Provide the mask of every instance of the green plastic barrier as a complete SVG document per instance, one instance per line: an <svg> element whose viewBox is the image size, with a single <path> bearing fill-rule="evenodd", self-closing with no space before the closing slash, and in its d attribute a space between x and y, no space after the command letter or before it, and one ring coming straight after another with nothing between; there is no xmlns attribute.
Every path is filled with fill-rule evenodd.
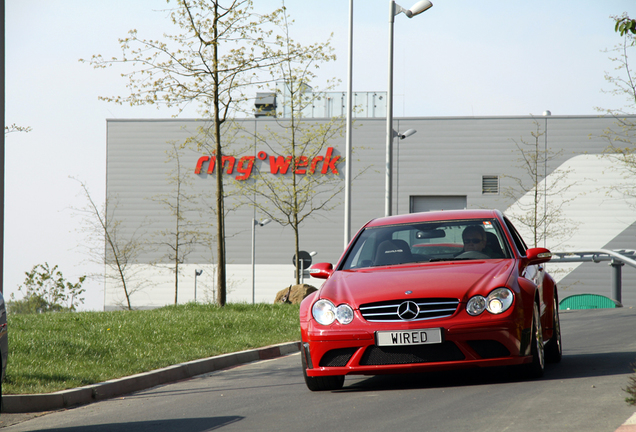
<svg viewBox="0 0 636 432"><path fill-rule="evenodd" d="M559 308L561 310L595 309L610 308L614 308L621 307L621 304L607 297L594 294L578 294L567 297L560 301Z"/></svg>

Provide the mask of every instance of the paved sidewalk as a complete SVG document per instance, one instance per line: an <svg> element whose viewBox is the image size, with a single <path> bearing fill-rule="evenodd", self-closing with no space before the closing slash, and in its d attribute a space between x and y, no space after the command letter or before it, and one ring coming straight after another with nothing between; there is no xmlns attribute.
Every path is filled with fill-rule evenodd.
<svg viewBox="0 0 636 432"><path fill-rule="evenodd" d="M2 399L5 413L24 413L50 411L85 404L126 394L163 384L173 382L240 364L279 357L300 351L300 342L290 342L257 349L238 352L192 361L126 377L107 381L79 388L44 394L14 395L3 395Z"/></svg>

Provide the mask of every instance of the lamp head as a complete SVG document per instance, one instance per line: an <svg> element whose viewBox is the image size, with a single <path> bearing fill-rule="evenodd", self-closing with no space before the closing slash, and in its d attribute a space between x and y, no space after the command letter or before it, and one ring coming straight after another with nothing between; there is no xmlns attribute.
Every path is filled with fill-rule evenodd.
<svg viewBox="0 0 636 432"><path fill-rule="evenodd" d="M416 133L417 131L414 129L408 129L408 130L401 134L399 134L399 138L401 139L405 139L405 138L410 136Z"/></svg>
<svg viewBox="0 0 636 432"><path fill-rule="evenodd" d="M421 0L415 4L408 10L404 13L408 16L407 17L411 18L422 13L427 10L429 9L434 5L428 0Z"/></svg>

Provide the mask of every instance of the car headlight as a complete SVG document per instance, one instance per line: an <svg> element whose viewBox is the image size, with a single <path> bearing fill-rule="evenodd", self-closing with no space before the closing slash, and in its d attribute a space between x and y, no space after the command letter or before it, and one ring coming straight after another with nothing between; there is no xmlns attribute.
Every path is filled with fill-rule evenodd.
<svg viewBox="0 0 636 432"><path fill-rule="evenodd" d="M486 308L486 300L482 295L478 295L471 298L468 302L466 308L467 312L472 316L476 316L482 313Z"/></svg>
<svg viewBox="0 0 636 432"><path fill-rule="evenodd" d="M497 288L490 293L486 298L480 295L475 296L470 299L467 304L466 309L470 315L475 316L481 314L484 310L488 310L492 314L500 314L509 309L513 302L514 298L514 294L507 288Z"/></svg>
<svg viewBox="0 0 636 432"><path fill-rule="evenodd" d="M348 324L353 321L354 313L352 308L346 304L342 304L336 307L331 301L322 299L313 304L312 310L312 314L314 318L319 324L326 325L331 325L336 320L342 324Z"/></svg>

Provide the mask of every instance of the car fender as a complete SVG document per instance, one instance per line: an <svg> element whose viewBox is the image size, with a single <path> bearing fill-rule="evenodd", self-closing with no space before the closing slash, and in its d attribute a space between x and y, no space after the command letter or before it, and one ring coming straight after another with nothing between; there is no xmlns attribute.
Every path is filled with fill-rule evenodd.
<svg viewBox="0 0 636 432"><path fill-rule="evenodd" d="M308 322L311 318L311 308L313 304L317 297L319 291L315 291L304 298L301 303L299 313L299 317L301 322Z"/></svg>
<svg viewBox="0 0 636 432"><path fill-rule="evenodd" d="M545 272L543 282L543 301L545 305L545 312L542 317L542 321L544 340L546 341L552 338L554 323L554 309L552 306L555 300L558 309L558 294L556 282L554 280L548 273Z"/></svg>
<svg viewBox="0 0 636 432"><path fill-rule="evenodd" d="M531 349L531 333L534 303L538 302L539 296L537 286L532 281L520 276L517 281L519 286L520 304L518 305L522 319L523 326L520 351L524 355L530 355Z"/></svg>

